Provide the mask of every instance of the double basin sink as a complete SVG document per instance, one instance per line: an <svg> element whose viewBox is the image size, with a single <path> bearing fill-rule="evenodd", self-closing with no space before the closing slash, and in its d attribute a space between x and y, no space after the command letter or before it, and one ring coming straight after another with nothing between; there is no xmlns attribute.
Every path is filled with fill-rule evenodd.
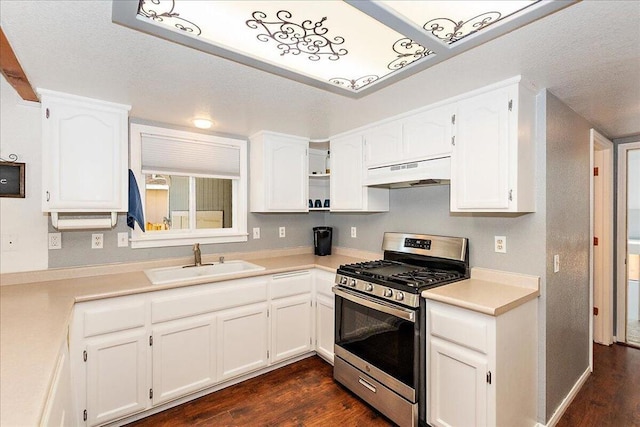
<svg viewBox="0 0 640 427"><path fill-rule="evenodd" d="M246 261L238 260L232 260L221 263L216 263L197 266L189 266L185 267L181 266L159 268L144 270L144 272L153 285L160 285L169 284L196 279L212 279L236 274L260 271L266 268Z"/></svg>

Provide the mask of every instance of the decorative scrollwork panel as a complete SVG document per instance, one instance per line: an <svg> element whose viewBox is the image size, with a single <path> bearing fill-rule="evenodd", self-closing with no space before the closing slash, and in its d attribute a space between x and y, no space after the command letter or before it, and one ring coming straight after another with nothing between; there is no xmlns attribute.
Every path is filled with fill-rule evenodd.
<svg viewBox="0 0 640 427"><path fill-rule="evenodd" d="M196 35L201 35L202 33L201 28L193 22L181 17L179 13L175 11L175 0L139 0L138 14L158 22L165 22L184 32Z"/></svg>
<svg viewBox="0 0 640 427"><path fill-rule="evenodd" d="M327 18L325 17L316 22L305 20L298 24L292 21L292 12L281 10L276 13L276 20L267 21L267 15L259 10L252 13L253 19L246 21L246 25L252 29L262 29L266 33L261 33L256 36L259 41L267 43L271 40L276 42L281 56L288 54L296 55L307 54L310 61L319 61L323 56L334 62L349 52L345 48L337 47L345 43L345 39L339 35L332 38L327 37L328 29L324 25Z"/></svg>

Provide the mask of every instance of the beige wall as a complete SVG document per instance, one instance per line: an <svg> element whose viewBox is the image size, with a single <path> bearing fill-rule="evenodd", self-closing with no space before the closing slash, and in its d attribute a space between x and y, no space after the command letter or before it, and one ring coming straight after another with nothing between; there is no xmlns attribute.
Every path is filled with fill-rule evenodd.
<svg viewBox="0 0 640 427"><path fill-rule="evenodd" d="M10 238L15 243L10 251L4 241L0 251L0 273L47 269L48 258L47 217L41 212L42 177L41 172L41 129L40 104L23 101L6 81L4 77L0 77L0 157L7 160L10 154L16 154L19 162L26 163L25 198L0 198L0 232L3 241Z"/></svg>

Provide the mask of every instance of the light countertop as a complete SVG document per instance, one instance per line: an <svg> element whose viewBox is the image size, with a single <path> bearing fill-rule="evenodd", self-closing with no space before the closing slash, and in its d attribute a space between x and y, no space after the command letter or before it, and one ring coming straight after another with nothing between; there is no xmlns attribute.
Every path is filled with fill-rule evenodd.
<svg viewBox="0 0 640 427"><path fill-rule="evenodd" d="M60 348L66 338L74 304L78 302L153 291L216 281L209 278L168 285L152 285L142 270L121 273L82 277L73 277L0 287L0 424L4 427L39 425L52 382ZM263 271L224 277L217 281L272 274L303 269L318 268L333 272L342 264L358 262L363 259L340 255L317 257L309 253L265 258L252 258L250 262L266 267ZM62 272L54 271L50 275L58 278ZM39 277L46 277L47 273L43 272Z"/></svg>
<svg viewBox="0 0 640 427"><path fill-rule="evenodd" d="M16 285L0 286L0 423L3 427L22 426L34 426L39 424L53 379L61 345L66 338L74 304L79 302L214 282L314 268L318 268L333 272L341 265L363 261L362 254L336 255L318 257L308 253L303 253L250 259L252 263L265 267L263 271L226 276L217 280L199 279L166 285L152 285L142 270L105 274L109 266L77 272L70 269L38 273L30 277L37 277L38 281ZM538 278L534 277L474 268L470 279L422 292L423 297L496 316L538 296ZM124 268L110 267L117 272Z"/></svg>
<svg viewBox="0 0 640 427"><path fill-rule="evenodd" d="M423 291L421 295L427 299L442 302L489 315L498 316L539 296L539 277L478 268L473 268L469 279Z"/></svg>

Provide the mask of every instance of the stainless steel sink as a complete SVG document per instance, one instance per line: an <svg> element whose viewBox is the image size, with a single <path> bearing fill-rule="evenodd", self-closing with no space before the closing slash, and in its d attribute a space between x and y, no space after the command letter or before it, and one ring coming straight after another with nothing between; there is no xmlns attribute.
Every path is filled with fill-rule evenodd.
<svg viewBox="0 0 640 427"><path fill-rule="evenodd" d="M264 270L264 267L246 261L238 260L232 260L208 265L185 267L180 266L159 268L144 270L145 274L154 285L168 284L195 279L200 279L215 278L237 274Z"/></svg>

